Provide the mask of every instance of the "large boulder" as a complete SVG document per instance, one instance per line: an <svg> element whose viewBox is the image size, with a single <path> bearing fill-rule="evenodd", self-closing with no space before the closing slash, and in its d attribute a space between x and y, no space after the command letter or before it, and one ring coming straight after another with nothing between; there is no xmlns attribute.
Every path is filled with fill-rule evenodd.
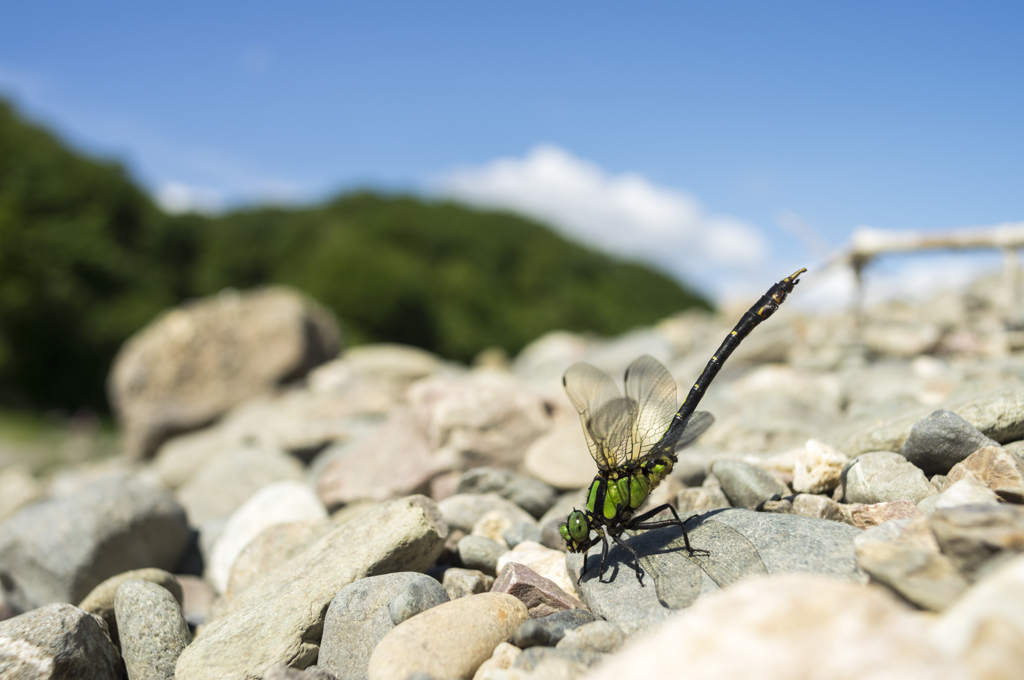
<svg viewBox="0 0 1024 680"><path fill-rule="evenodd" d="M149 457L168 437L206 425L240 402L305 375L310 369L338 355L341 337L337 321L330 312L300 293L283 287L268 287L248 292L226 291L215 296L188 302L161 315L125 343L115 360L108 384L111 402L124 428L127 452L136 457Z"/></svg>

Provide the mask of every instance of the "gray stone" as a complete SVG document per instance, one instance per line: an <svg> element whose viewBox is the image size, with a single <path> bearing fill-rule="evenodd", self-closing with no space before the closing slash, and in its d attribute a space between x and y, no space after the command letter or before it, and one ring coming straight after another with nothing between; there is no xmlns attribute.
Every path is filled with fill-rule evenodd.
<svg viewBox="0 0 1024 680"><path fill-rule="evenodd" d="M11 465L0 469L0 522L2 522L22 508L38 500L43 497L43 487L34 477L28 467L21 465Z"/></svg>
<svg viewBox="0 0 1024 680"><path fill-rule="evenodd" d="M177 579L182 589L182 609L186 621L193 629L204 624L207 615L216 597L216 593L206 581L198 577L189 575L178 575Z"/></svg>
<svg viewBox="0 0 1024 680"><path fill-rule="evenodd" d="M102 619L66 603L46 605L0 623L0 674L13 680L61 680L68 679L97 680L121 680L121 660L108 635Z"/></svg>
<svg viewBox="0 0 1024 680"><path fill-rule="evenodd" d="M458 542L458 555L464 567L470 569L475 569L492 576L497 573L497 562L499 557L507 551L505 547L492 540L480 536L468 535Z"/></svg>
<svg viewBox="0 0 1024 680"><path fill-rule="evenodd" d="M477 570L456 568L449 568L444 571L442 583L451 600L462 597L487 592L492 588L494 577L489 576Z"/></svg>
<svg viewBox="0 0 1024 680"><path fill-rule="evenodd" d="M392 621L396 625L432 607L448 602L450 598L442 584L436 580L428 577L415 579L404 585L392 599L388 606Z"/></svg>
<svg viewBox="0 0 1024 680"><path fill-rule="evenodd" d="M421 592L436 600L438 595L427 582L435 584L447 602L447 595L436 581L420 573L401 572L360 579L342 588L332 600L327 612L317 665L337 676L353 680L365 680L371 653L380 640L396 626L389 605L412 585L422 585ZM400 603L397 608L400 616L412 611Z"/></svg>
<svg viewBox="0 0 1024 680"><path fill-rule="evenodd" d="M822 519L850 523L849 515L843 511L843 507L838 503L825 496L804 493L795 495L791 498L793 514Z"/></svg>
<svg viewBox="0 0 1024 680"><path fill-rule="evenodd" d="M283 452L242 445L224 451L206 461L175 494L187 512L190 526L199 527L212 520L226 519L265 486L282 481L301 481L303 477L302 465L297 459Z"/></svg>
<svg viewBox="0 0 1024 680"><path fill-rule="evenodd" d="M625 641L625 636L621 629L608 621L597 620L584 624L577 628L566 631L562 639L558 641L556 647L561 649L570 648L584 649L602 653L612 653L619 649Z"/></svg>
<svg viewBox="0 0 1024 680"><path fill-rule="evenodd" d="M988 446L975 451L951 469L947 478L949 483L954 483L970 477L976 478L1003 500L1007 502L1019 504L1024 503L1024 462L1017 456L998 446Z"/></svg>
<svg viewBox="0 0 1024 680"><path fill-rule="evenodd" d="M159 569L139 569L122 573L108 579L92 590L87 597L82 600L78 606L83 610L103 618L107 626L112 642L120 649L119 634L115 614L115 597L117 589L128 580L141 580L155 584L167 590L180 607L183 602L183 589L177 578L169 572Z"/></svg>
<svg viewBox="0 0 1024 680"><path fill-rule="evenodd" d="M572 409L573 417L557 420L553 429L536 439L526 451L523 470L530 475L558 489L577 489L589 483L595 474L594 463L587 446L579 420L575 415L575 411L566 399L565 409Z"/></svg>
<svg viewBox="0 0 1024 680"><path fill-rule="evenodd" d="M694 554L687 554L679 528L670 527L645 531L625 541L635 549L645 573L642 586L636 578L631 557L615 545L609 552L608 570L601 582L597 578L601 549L600 542L588 552L588 568L578 587L583 601L595 614L619 626L629 636L661 622L674 610L689 607L702 596L747 577L759 574L812 573L858 581L864 578L856 562L853 541L861 531L843 523L788 514L771 514L733 508L714 511L688 519L686 524ZM566 561L572 575L579 573L581 555L569 554Z"/></svg>
<svg viewBox="0 0 1024 680"><path fill-rule="evenodd" d="M487 513L493 511L499 511L507 517L512 525L522 522L534 522L533 517L513 503L496 494L455 494L439 502L438 506L450 528L457 529L470 533L477 522Z"/></svg>
<svg viewBox="0 0 1024 680"><path fill-rule="evenodd" d="M189 536L183 510L168 492L134 478L111 478L95 483L72 495L35 504L24 509L0 526L0 579L7 600L14 609L24 611L52 602L79 602L104 580L122 572L147 567L173 570L183 555Z"/></svg>
<svg viewBox="0 0 1024 680"><path fill-rule="evenodd" d="M328 606L341 587L372 575L402 571L422 571L434 564L442 549L448 529L434 503L425 497L416 496L375 506L344 523L312 544L307 549L242 592L232 602L222 617L206 624L201 634L184 652L178 660L177 677L181 680L219 679L234 674L256 676L273 664L282 663L303 667L312 663L319 653L318 641ZM419 616L407 621L405 625L417 620Z"/></svg>
<svg viewBox="0 0 1024 680"><path fill-rule="evenodd" d="M511 527L503 533L503 538L508 546L512 548L525 541L530 541L538 543L543 543L543 533L540 527L536 523L520 522Z"/></svg>
<svg viewBox="0 0 1024 680"><path fill-rule="evenodd" d="M935 508L946 508L964 505L985 504L996 505L1000 502L995 492L975 477L965 477L948 485L935 499Z"/></svg>
<svg viewBox="0 0 1024 680"><path fill-rule="evenodd" d="M730 502L719 485L702 487L691 487L680 490L677 495L677 510L681 515L695 512L699 513L714 509L731 507Z"/></svg>
<svg viewBox="0 0 1024 680"><path fill-rule="evenodd" d="M522 623L517 629L512 639L512 643L521 649L525 649L536 646L543 646L552 647L559 643L567 632L589 623L594 622L597 618L591 613L582 609L568 609L537 618L532 618Z"/></svg>
<svg viewBox="0 0 1024 680"><path fill-rule="evenodd" d="M858 563L874 580L887 586L913 604L932 611L942 611L951 605L968 587L968 583L958 572L950 560L939 553L917 546L897 541L867 541L856 545Z"/></svg>
<svg viewBox="0 0 1024 680"><path fill-rule="evenodd" d="M525 650L515 659L514 668L531 671L540 677L550 677L554 674L546 668L553 661L558 661L577 669L582 670L595 665L604 660L606 655L587 649L567 647L559 648L536 646Z"/></svg>
<svg viewBox="0 0 1024 680"><path fill-rule="evenodd" d="M263 675L263 680L339 680L335 675L317 666L310 666L303 670L294 669L282 664L277 664L269 668Z"/></svg>
<svg viewBox="0 0 1024 680"><path fill-rule="evenodd" d="M1024 508L1005 504L993 506L986 504L937 509L930 518L931 528L943 553L949 557L964 576L973 581L991 569L995 564L1024 551Z"/></svg>
<svg viewBox="0 0 1024 680"><path fill-rule="evenodd" d="M502 569L495 580L490 592L502 592L512 595L525 603L532 618L546 617L558 611L582 608L582 603L575 597L566 592L551 580L543 577L525 565L515 562L508 562Z"/></svg>
<svg viewBox="0 0 1024 680"><path fill-rule="evenodd" d="M906 500L916 503L937 491L928 481L921 470L899 454L880 451L864 454L854 459L844 468L842 475L843 500L847 503L874 504L884 502Z"/></svg>
<svg viewBox="0 0 1024 680"><path fill-rule="evenodd" d="M966 420L957 414L946 410L938 410L915 423L901 449L901 455L918 467L929 477L939 474L947 474L953 466L963 460L972 453L983 447L997 445L995 441L985 436Z"/></svg>
<svg viewBox="0 0 1024 680"><path fill-rule="evenodd" d="M109 380L110 401L125 430L126 446L131 456L148 457L170 436L206 425L236 405L261 392L270 392L288 380L300 378L315 366L336 356L340 347L340 332L333 314L306 296L284 287L269 287L248 292L228 291L208 298L188 302L162 314L130 338L122 347L114 361Z"/></svg>
<svg viewBox="0 0 1024 680"><path fill-rule="evenodd" d="M115 596L115 611L121 643L121 650L130 680L143 679L173 679L177 657L191 641L191 635L178 602L166 589L154 583L141 580L127 580L118 587Z"/></svg>
<svg viewBox="0 0 1024 680"><path fill-rule="evenodd" d="M415 672L424 672L436 678L470 678L479 666L490 657L498 644L509 639L528 615L525 605L514 597L496 593L484 593L476 595L459 598L433 608L398 625L380 641L371 655L368 672L368 680L390 680L407 677Z"/></svg>
<svg viewBox="0 0 1024 680"><path fill-rule="evenodd" d="M786 496L791 494L790 490L766 470L737 460L718 460L713 463L711 469L718 480L725 495L733 507L755 508L762 502L770 499L774 496Z"/></svg>
<svg viewBox="0 0 1024 680"><path fill-rule="evenodd" d="M472 493L479 494L494 493L514 503L536 518L541 517L559 499L555 488L541 481L507 470L488 467L482 467L466 471L459 479L456 488L456 493Z"/></svg>

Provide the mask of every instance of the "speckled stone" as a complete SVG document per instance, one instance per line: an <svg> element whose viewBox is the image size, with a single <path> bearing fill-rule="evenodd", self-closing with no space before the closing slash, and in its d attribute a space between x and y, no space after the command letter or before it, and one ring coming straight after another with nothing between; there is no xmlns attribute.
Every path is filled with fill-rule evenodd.
<svg viewBox="0 0 1024 680"><path fill-rule="evenodd" d="M110 636L115 645L120 648L119 636L115 613L115 597L117 589L124 583L130 580L141 580L156 584L169 591L179 606L183 605L183 589L177 578L172 574L161 569L139 569L125 572L110 578L99 585L78 605L81 609L100 616L106 622Z"/></svg>
<svg viewBox="0 0 1024 680"><path fill-rule="evenodd" d="M174 678L176 661L183 650L191 641L191 635L181 609L173 596L164 588L148 581L129 580L118 586L115 597L115 613L120 633L122 653L130 680L169 679Z"/></svg>
<svg viewBox="0 0 1024 680"><path fill-rule="evenodd" d="M100 680L121 680L120 656L110 641L103 619L69 604L57 603L38 608L0 623L0 676L14 680L61 680L65 679Z"/></svg>

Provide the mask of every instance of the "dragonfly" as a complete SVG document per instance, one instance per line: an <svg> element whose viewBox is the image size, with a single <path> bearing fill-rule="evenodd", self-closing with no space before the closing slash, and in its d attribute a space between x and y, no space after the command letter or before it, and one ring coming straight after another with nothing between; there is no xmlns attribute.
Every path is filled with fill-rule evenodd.
<svg viewBox="0 0 1024 680"><path fill-rule="evenodd" d="M558 528L569 552L586 553L595 543L591 531L602 541L602 555L598 578L603 579L609 552L609 538L632 557L637 578L643 587L643 571L635 550L621 538L624 532L678 526L689 554L702 553L691 546L686 529L673 505L664 504L638 515L636 511L652 492L672 471L680 450L694 443L715 421L709 412L696 411L699 402L727 359L750 332L773 314L793 291L804 268L774 284L742 317L716 351L677 410L677 384L663 364L648 355L641 356L627 367L624 377L624 397L610 376L586 362L573 363L563 376L563 386L579 414L588 448L598 467L598 473L589 487L584 508L573 510ZM666 510L671 512L672 518L654 519ZM585 557L577 581L581 580L586 568Z"/></svg>

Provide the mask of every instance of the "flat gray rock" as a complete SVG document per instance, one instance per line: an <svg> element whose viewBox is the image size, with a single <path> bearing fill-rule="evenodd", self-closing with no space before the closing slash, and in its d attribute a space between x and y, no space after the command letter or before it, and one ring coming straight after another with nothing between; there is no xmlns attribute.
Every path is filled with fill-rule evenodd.
<svg viewBox="0 0 1024 680"><path fill-rule="evenodd" d="M398 625L406 620L431 608L447 602L451 599L441 583L435 579L430 577L411 579L403 586L387 605L393 624Z"/></svg>
<svg viewBox="0 0 1024 680"><path fill-rule="evenodd" d="M516 545L525 541L531 541L537 543L542 543L544 537L541 528L535 523L519 522L505 531L502 536L509 548L515 548Z"/></svg>
<svg viewBox="0 0 1024 680"><path fill-rule="evenodd" d="M127 580L118 587L115 597L115 611L121 643L121 650L130 680L143 679L173 679L177 659L192 638L180 606L171 593L159 585L143 580Z"/></svg>
<svg viewBox="0 0 1024 680"><path fill-rule="evenodd" d="M901 455L893 452L880 451L864 454L850 461L842 472L843 501L847 503L875 504L885 502L905 500L916 503L938 491L927 479L922 471Z"/></svg>
<svg viewBox="0 0 1024 680"><path fill-rule="evenodd" d="M961 576L948 558L934 551L912 544L895 541L860 541L857 546L857 556L859 564L874 580L887 586L907 600L925 609L938 612L948 608L968 587L967 581Z"/></svg>
<svg viewBox="0 0 1024 680"><path fill-rule="evenodd" d="M121 680L120 657L110 640L102 619L71 605L60 603L47 605L0 623L0 673L4 678L40 680L63 680L71 678L85 680Z"/></svg>
<svg viewBox="0 0 1024 680"><path fill-rule="evenodd" d="M300 668L313 664L319 652L319 641L328 607L341 587L368 576L404 571L424 571L434 564L443 547L448 530L434 502L420 495L377 505L349 520L239 594L221 618L206 624L201 635L180 656L175 673L178 680L220 679L232 675L258 677L271 665L282 663Z"/></svg>
<svg viewBox="0 0 1024 680"><path fill-rule="evenodd" d="M506 547L499 544L491 539L480 536L469 535L462 538L458 544L458 555L465 568L478 570L493 577L496 573L498 558L507 551Z"/></svg>
<svg viewBox="0 0 1024 680"><path fill-rule="evenodd" d="M370 655L382 638L396 626L390 605L411 586L428 582L435 584L446 602L448 598L441 585L424 574L409 572L400 572L361 579L342 588L331 602L326 616L317 664L321 668L347 680L362 680L366 678ZM424 590L432 588L428 584Z"/></svg>
<svg viewBox="0 0 1024 680"><path fill-rule="evenodd" d="M596 620L567 631L557 644L557 648L576 648L589 650L602 653L612 653L621 647L625 640L622 630L610 622L601 620Z"/></svg>
<svg viewBox="0 0 1024 680"><path fill-rule="evenodd" d="M520 522L534 522L533 517L524 510L510 501L494 493L485 494L456 494L440 501L438 506L445 520L451 529L458 529L467 533L471 533L475 524L487 513L493 511L499 512L509 520L512 526Z"/></svg>
<svg viewBox="0 0 1024 680"><path fill-rule="evenodd" d="M555 646L571 630L595 621L596 617L591 613L582 609L569 609L538 618L532 618L522 623L516 631L512 639L512 643L521 649L537 646Z"/></svg>
<svg viewBox="0 0 1024 680"><path fill-rule="evenodd" d="M509 470L489 467L480 467L467 471L459 478L456 488L456 493L495 493L519 506L536 518L540 518L558 499L558 494L555 488L539 480L516 473Z"/></svg>
<svg viewBox="0 0 1024 680"><path fill-rule="evenodd" d="M937 474L946 474L955 465L977 450L987 446L995 446L999 444L983 434L966 420L952 411L938 410L914 424L906 441L903 445L900 452L905 458L923 471L926 476L930 477Z"/></svg>
<svg viewBox="0 0 1024 680"><path fill-rule="evenodd" d="M0 579L7 601L15 610L26 611L51 602L79 602L106 579L126 571L149 567L174 570L190 539L183 509L168 492L135 478L118 476L94 483L71 495L35 504L21 511L0 526L0 569L5 577Z"/></svg>
<svg viewBox="0 0 1024 680"><path fill-rule="evenodd" d="M632 567L632 559L617 546L611 547L606 575L598 581L601 545L590 548L587 570L580 583L581 598L595 614L617 625L629 636L663 621L672 611L689 607L703 595L752 575L760 574L809 573L826 575L863 582L864 576L857 565L853 543L860 530L846 524L796 515L760 513L738 508L713 511L687 519L686 524L694 554L687 554L679 528L671 527L642 532L626 540L640 555L640 562L646 573L641 586ZM573 577L579 572L580 554L568 554L567 565Z"/></svg>
<svg viewBox="0 0 1024 680"><path fill-rule="evenodd" d="M752 509L775 496L786 496L791 494L790 490L770 473L762 468L736 460L718 460L712 464L711 469L721 486L722 490L732 506Z"/></svg>

